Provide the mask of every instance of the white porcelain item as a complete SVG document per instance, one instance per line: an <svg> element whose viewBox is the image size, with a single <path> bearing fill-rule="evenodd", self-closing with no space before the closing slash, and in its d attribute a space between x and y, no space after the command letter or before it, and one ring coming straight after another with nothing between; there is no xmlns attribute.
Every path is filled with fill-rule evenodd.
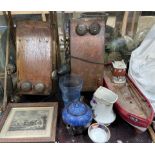
<svg viewBox="0 0 155 155"><path fill-rule="evenodd" d="M118 99L118 95L113 92L110 90L102 86L101 86L95 91L94 95L93 95L97 102L98 102L108 105L114 104L117 100Z"/></svg>
<svg viewBox="0 0 155 155"><path fill-rule="evenodd" d="M90 125L88 129L88 134L91 140L96 143L103 143L108 142L108 139L109 141L111 134L110 136L110 131L105 125L96 123L94 123Z"/></svg>
<svg viewBox="0 0 155 155"><path fill-rule="evenodd" d="M116 115L113 110L113 104L117 101L118 97L119 96L115 94L115 93L108 89L104 87L100 86L95 92L93 96L93 99L91 101L92 108L94 112L94 120L98 123L107 124L105 125L110 124L115 121L116 117Z"/></svg>
<svg viewBox="0 0 155 155"><path fill-rule="evenodd" d="M95 115L94 119L96 122L106 124L104 125L108 125L115 121L116 117L116 115L113 110L113 106L112 105L108 105L107 107L107 105L98 103L94 110L94 117Z"/></svg>

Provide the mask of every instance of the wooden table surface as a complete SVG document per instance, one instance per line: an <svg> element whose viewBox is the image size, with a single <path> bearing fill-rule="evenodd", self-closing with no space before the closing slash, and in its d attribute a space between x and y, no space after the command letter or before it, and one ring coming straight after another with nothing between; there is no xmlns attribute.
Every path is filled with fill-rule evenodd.
<svg viewBox="0 0 155 155"><path fill-rule="evenodd" d="M71 136L68 131L65 124L63 123L62 119L61 114L63 107L63 103L61 102L61 98L57 97L60 95L56 96L47 96L43 97L35 96L23 96L21 100L21 102L45 102L54 101L58 100L59 102L58 112L57 129L56 138L56 142L61 143L92 143L92 142L88 136L87 131L86 129L86 132L84 134L76 136ZM137 134L132 126L131 126L119 117L118 113L117 116L117 117L114 123L112 123L109 127L111 133L111 137L109 141L109 143L115 143L119 142L128 143L151 143L152 141L147 131L143 133L139 134ZM90 99L91 95L87 98Z"/></svg>

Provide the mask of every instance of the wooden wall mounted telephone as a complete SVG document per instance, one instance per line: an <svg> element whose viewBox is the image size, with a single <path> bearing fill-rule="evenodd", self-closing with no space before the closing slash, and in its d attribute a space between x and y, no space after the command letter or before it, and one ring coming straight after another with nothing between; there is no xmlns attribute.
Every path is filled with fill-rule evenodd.
<svg viewBox="0 0 155 155"><path fill-rule="evenodd" d="M30 94L39 95L37 94L45 95L49 95L52 89L52 82L51 78L52 68L52 38L51 31L49 23L47 23L40 21L23 21L18 23L17 22L16 35L16 53L17 75L17 86L19 94Z"/></svg>
<svg viewBox="0 0 155 155"><path fill-rule="evenodd" d="M97 88L100 84L102 85L103 74L104 68L104 60L105 30L105 21L100 18L80 18L78 19L72 19L70 23L70 43L71 63L71 72L80 75L84 81L83 87L83 91L93 91L97 89Z"/></svg>

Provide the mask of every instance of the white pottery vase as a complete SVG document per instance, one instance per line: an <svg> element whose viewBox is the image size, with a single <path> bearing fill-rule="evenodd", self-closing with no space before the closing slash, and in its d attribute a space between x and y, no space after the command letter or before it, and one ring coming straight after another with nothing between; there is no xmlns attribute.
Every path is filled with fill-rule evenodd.
<svg viewBox="0 0 155 155"><path fill-rule="evenodd" d="M115 121L116 117L116 115L113 110L113 106L116 101L117 101L118 97L119 96L110 90L104 87L100 86L95 92L93 96L93 98L90 103L94 112L94 120L98 123L102 123L107 125L110 124Z"/></svg>

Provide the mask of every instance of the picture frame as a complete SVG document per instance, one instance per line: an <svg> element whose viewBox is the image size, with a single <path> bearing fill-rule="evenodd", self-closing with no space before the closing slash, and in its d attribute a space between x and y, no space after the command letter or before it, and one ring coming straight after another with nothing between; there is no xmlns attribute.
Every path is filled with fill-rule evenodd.
<svg viewBox="0 0 155 155"><path fill-rule="evenodd" d="M0 120L0 142L16 142L14 143L21 142L55 142L56 130L57 119L58 103L56 102L42 102L38 103L9 103L6 109L6 110Z"/></svg>

